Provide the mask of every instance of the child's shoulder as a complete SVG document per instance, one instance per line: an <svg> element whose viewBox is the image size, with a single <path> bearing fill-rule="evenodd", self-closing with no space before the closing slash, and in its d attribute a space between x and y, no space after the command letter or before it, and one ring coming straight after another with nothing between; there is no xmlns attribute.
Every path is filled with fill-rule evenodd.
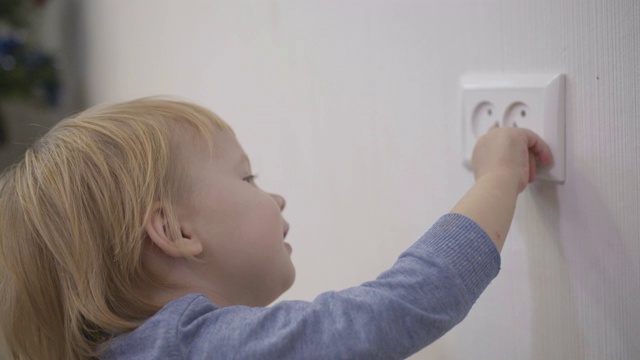
<svg viewBox="0 0 640 360"><path fill-rule="evenodd" d="M118 335L109 342L107 350L101 357L105 359L132 358L136 359L159 358L180 358L180 345L175 335L184 322L190 323L207 312L215 311L218 307L201 294L192 293L169 302L137 328L129 333Z"/></svg>

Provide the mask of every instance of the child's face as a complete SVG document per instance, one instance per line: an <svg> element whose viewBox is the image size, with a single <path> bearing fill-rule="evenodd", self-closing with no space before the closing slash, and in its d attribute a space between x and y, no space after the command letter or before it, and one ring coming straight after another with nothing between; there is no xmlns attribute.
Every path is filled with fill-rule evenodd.
<svg viewBox="0 0 640 360"><path fill-rule="evenodd" d="M199 275L208 280L213 300L222 306L231 305L265 306L272 302L293 284L295 272L291 259L291 246L283 241L289 226L282 216L285 201L281 196L264 192L253 183L248 158L233 134L227 130L214 135L214 152L212 156L205 150L182 151L188 174L188 193L183 202L178 208L178 219L185 236L201 241L203 245L202 257L205 261L199 269Z"/></svg>

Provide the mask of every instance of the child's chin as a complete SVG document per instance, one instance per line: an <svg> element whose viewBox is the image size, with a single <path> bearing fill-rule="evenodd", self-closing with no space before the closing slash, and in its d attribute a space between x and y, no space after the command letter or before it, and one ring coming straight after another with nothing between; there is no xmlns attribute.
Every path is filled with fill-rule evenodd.
<svg viewBox="0 0 640 360"><path fill-rule="evenodd" d="M290 277L287 282L282 292L283 293L287 291L291 288L295 281L296 273L295 268L293 265L293 263L291 263L291 268Z"/></svg>

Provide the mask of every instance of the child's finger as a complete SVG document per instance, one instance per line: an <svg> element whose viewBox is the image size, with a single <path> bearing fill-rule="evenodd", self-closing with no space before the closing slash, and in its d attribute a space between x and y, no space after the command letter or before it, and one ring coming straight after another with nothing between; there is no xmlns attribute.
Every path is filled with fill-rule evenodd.
<svg viewBox="0 0 640 360"><path fill-rule="evenodd" d="M549 147L537 134L530 130L526 130L527 139L528 143L527 145L529 150L542 165L547 165L553 163L553 156Z"/></svg>
<svg viewBox="0 0 640 360"><path fill-rule="evenodd" d="M536 158L532 152L529 152L529 183L531 183L535 180L537 173L536 175L537 169Z"/></svg>

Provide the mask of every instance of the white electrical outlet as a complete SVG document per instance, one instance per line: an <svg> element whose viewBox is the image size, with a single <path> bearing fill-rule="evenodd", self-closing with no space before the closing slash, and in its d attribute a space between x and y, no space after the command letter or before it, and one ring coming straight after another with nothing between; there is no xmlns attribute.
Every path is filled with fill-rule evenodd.
<svg viewBox="0 0 640 360"><path fill-rule="evenodd" d="M469 74L461 77L461 93L464 165L471 169L471 156L477 140L493 126L513 126L531 129L542 137L550 146L554 159L554 164L540 169L537 178L562 183L565 179L565 80L563 74Z"/></svg>

